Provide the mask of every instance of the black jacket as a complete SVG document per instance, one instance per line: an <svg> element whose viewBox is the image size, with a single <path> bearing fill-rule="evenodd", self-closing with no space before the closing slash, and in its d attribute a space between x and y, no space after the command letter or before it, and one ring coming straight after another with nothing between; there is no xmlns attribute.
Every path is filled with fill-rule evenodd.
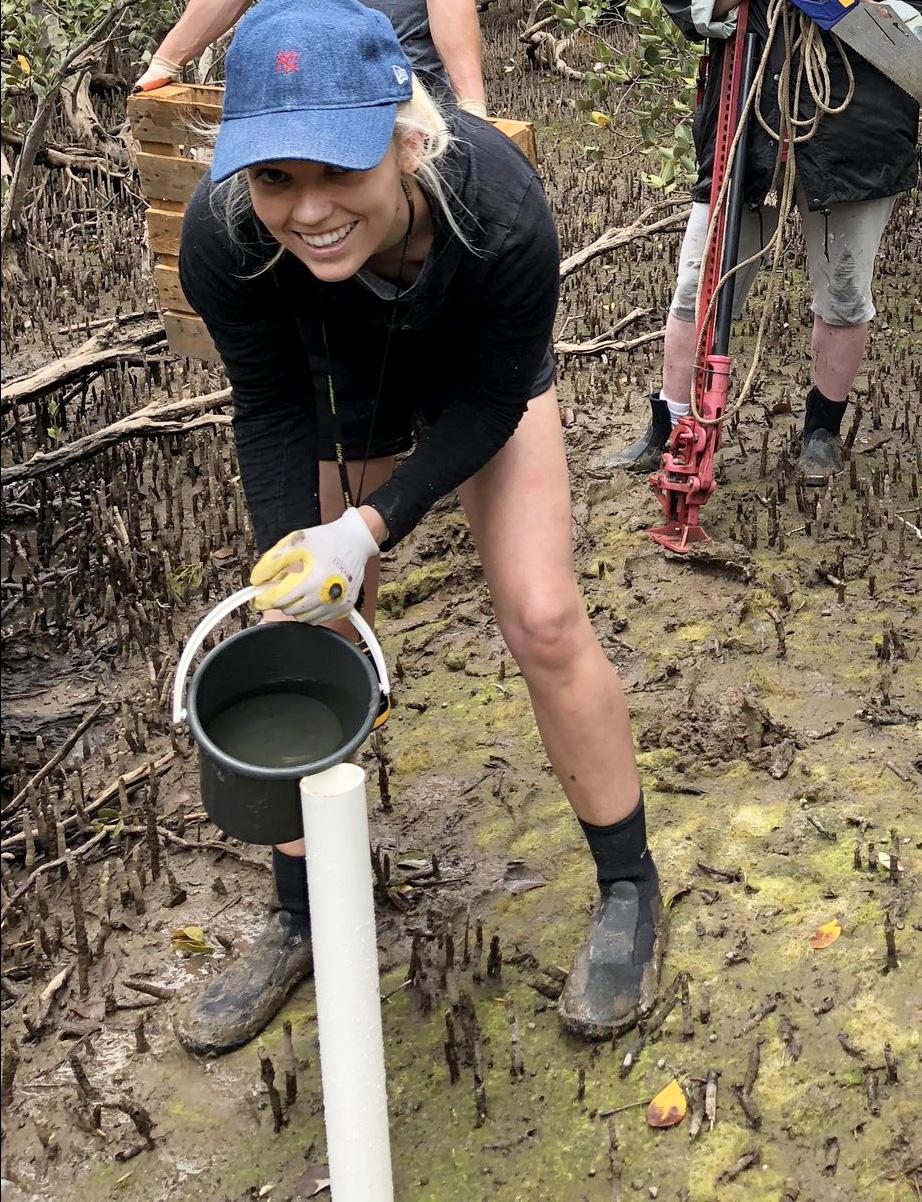
<svg viewBox="0 0 922 1202"><path fill-rule="evenodd" d="M919 104L853 50L846 49L855 79L855 95L842 115L823 117L814 138L796 147L797 172L811 210L823 210L830 205L886 197L913 188L918 177L917 140ZM708 45L710 59L704 97L694 119L694 136L700 174L693 192L695 201L709 202L722 66L726 42L712 38ZM761 203L770 188L778 147L753 118L750 129L745 198L749 204ZM775 78L784 62L784 46L780 30L775 39L762 93L762 113L771 127L777 130L779 123ZM833 107L838 105L847 93L848 76L832 36L823 33L831 78ZM665 9L684 35L693 41L702 40L691 21L689 0L663 0ZM763 47L767 36L766 0L749 0L749 29L759 35ZM810 118L814 111L806 87L802 88L801 118ZM922 0L911 0L915 7L922 9Z"/></svg>
<svg viewBox="0 0 922 1202"><path fill-rule="evenodd" d="M324 284L287 251L271 269L255 274L279 249L252 215L232 239L211 202L211 185L204 179L190 202L183 223L179 268L185 293L208 327L232 385L236 450L257 544L262 552L287 533L318 523L318 418L311 361L323 358L325 323L331 361L345 363L367 376L371 400L386 356L383 392L430 421L431 428L383 486L365 499L383 515L390 531L389 548L407 534L434 503L485 465L513 434L548 359L558 292L559 252L555 228L539 179L528 161L508 138L478 118L460 112L452 118L455 140L440 166L458 218L476 251L464 248L433 201L434 241L418 281L396 302L382 298L356 278ZM396 321L388 347L388 327Z"/></svg>

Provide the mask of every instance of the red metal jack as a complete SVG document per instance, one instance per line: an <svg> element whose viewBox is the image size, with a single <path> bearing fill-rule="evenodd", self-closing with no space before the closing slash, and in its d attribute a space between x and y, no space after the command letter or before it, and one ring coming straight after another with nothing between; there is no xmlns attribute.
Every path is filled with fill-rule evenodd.
<svg viewBox="0 0 922 1202"><path fill-rule="evenodd" d="M698 345L703 347L703 362L696 365L695 392L701 423L692 414L679 420L658 470L649 477L650 486L662 505L667 523L647 531L652 539L672 551L684 554L691 545L711 541L699 523L699 511L715 491L714 458L721 442L721 418L726 408L731 368L728 354L734 291L733 276L724 284L713 310L710 305L720 278L736 264L743 206L747 135L745 129L739 139L730 186L702 269L704 273L699 309L699 323L707 322L706 329L698 328ZM757 38L748 31L748 0L739 4L736 34L727 44L723 58L718 119L710 199L711 215L725 181L730 151L739 126L741 111L755 74Z"/></svg>

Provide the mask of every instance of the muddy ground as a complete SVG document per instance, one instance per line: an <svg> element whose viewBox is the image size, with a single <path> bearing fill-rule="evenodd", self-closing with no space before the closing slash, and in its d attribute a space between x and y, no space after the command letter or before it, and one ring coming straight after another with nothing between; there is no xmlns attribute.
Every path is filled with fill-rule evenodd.
<svg viewBox="0 0 922 1202"><path fill-rule="evenodd" d="M640 431L661 350L657 341L625 354L564 358L559 379L572 473L578 571L597 632L630 691L655 856L674 899L662 990L687 978L689 1007L676 1006L623 1073L636 1033L590 1048L560 1034L553 1001L585 926L594 881L581 833L543 756L522 680L500 641L461 511L446 500L385 564L379 631L398 682L396 711L369 763L372 839L380 850L379 931L396 1193L401 1202L603 1202L617 1196L610 1149L616 1146L622 1197L677 1202L904 1202L922 1196L919 858L920 854L919 437L922 314L913 281L922 252L917 195L902 200L882 250L877 324L861 381L849 472L825 494L803 494L792 474L807 378L809 300L798 233L793 231L756 396L724 439L719 490L704 514L719 554L690 563L662 554L642 533L658 516L644 480L597 471L597 456ZM241 582L253 557L225 421L188 434L125 442L72 468L6 489L3 588L3 878L4 1198L64 1201L306 1199L323 1179L324 1144L313 988L305 982L262 1039L282 1082L284 1019L291 1024L299 1090L277 1135L254 1044L209 1064L182 1052L170 1024L177 1007L258 935L271 889L266 851L226 840L202 815L189 742L169 733L165 703L178 647L200 614ZM75 348L95 319L151 308L139 197L103 180L94 188L50 171L33 210L25 281L5 292L6 379ZM648 202L626 104L603 166L587 164L582 146L599 138L568 107L577 85L523 68L512 9L502 4L485 14L489 91L495 110L533 118L566 253L633 219ZM172 358L158 345L4 414L4 465L98 429L148 400L201 394L221 385L219 373ZM559 320L569 342L596 336L637 305L646 310L624 337L661 328L679 242L675 234L635 241L567 279ZM690 1114L670 1131L647 1126L645 1104L675 1077L686 1089ZM24 798L19 790L99 705L103 707L65 759ZM451 1085L445 1058L446 1012L465 994L459 1028L460 1081ZM467 1031L475 1015L487 1115L478 1121ZM211 953L177 955L170 933L200 925ZM824 950L810 946L815 930L835 920L842 934ZM738 1095L758 1047L759 1070L745 1108ZM707 1079L716 1084L716 1116L701 1118ZM423 971L405 984L414 936ZM487 953L496 935L503 964L488 976ZM81 896L87 935L74 925L73 890ZM743 354L754 332L748 317L738 330ZM84 939L91 955L85 982L78 963ZM524 1072L512 1067L514 1026ZM898 848L899 870L880 858Z"/></svg>

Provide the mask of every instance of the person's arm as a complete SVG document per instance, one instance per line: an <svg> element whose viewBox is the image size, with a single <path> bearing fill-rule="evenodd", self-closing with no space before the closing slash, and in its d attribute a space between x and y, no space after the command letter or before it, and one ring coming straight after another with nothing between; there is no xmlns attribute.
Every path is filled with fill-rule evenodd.
<svg viewBox="0 0 922 1202"><path fill-rule="evenodd" d="M197 192L184 217L180 259L180 279L188 299L202 317L221 356L232 390L234 405L233 429L240 472L258 549L262 553L291 532L320 523L315 401L308 357L272 272L249 278L273 253L271 245L247 254L231 243L219 217L212 213L207 186Z"/></svg>
<svg viewBox="0 0 922 1202"><path fill-rule="evenodd" d="M199 56L206 47L216 41L233 26L250 5L251 0L189 0L182 16L166 36L158 49L158 54L183 66L191 60Z"/></svg>
<svg viewBox="0 0 922 1202"><path fill-rule="evenodd" d="M136 84L136 90L149 91L179 78L183 67L191 60L199 56L206 47L216 41L233 26L250 5L251 0L189 0L186 9L157 49L148 67Z"/></svg>
<svg viewBox="0 0 922 1202"><path fill-rule="evenodd" d="M475 0L426 0L432 41L447 72L452 89L461 107L480 116L486 116L485 92L482 75L480 26Z"/></svg>
<svg viewBox="0 0 922 1202"><path fill-rule="evenodd" d="M503 246L477 300L477 325L465 330L463 342L457 347L458 365L445 364L447 373L460 373L460 381L450 385L454 397L413 451L385 484L364 500L382 515L390 536L383 546L387 550L409 533L435 502L470 478L508 442L527 408L533 383L551 342L559 288L559 250L556 231L539 182L535 178L527 190Z"/></svg>

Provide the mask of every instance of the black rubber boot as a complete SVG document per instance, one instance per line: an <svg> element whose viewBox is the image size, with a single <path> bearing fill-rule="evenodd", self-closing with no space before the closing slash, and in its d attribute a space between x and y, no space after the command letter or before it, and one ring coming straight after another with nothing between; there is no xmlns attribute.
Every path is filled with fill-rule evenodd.
<svg viewBox="0 0 922 1202"><path fill-rule="evenodd" d="M605 469L619 469L641 473L648 473L654 471L659 467L662 455L669 441L672 431L671 419L666 401L660 399L659 391L650 395L651 419L643 435L637 440L622 450L602 460L600 466Z"/></svg>
<svg viewBox="0 0 922 1202"><path fill-rule="evenodd" d="M277 1013L296 984L313 970L313 962L304 858L287 856L273 848L273 862L279 906L251 948L208 984L176 1019L174 1025L179 1040L187 1050L200 1055L219 1055L245 1044L261 1031Z"/></svg>
<svg viewBox="0 0 922 1202"><path fill-rule="evenodd" d="M797 462L797 474L804 484L811 487L824 487L831 477L843 472L845 464L845 449L839 434L846 403L831 402L814 387L807 396L802 449Z"/></svg>
<svg viewBox="0 0 922 1202"><path fill-rule="evenodd" d="M662 906L655 869L652 878L642 881L616 881L602 886L600 900L591 920L588 938L578 953L558 1003L558 1014L562 1026L571 1033L590 1040L611 1038L634 1026L654 997L660 966L660 948L655 937Z"/></svg>

